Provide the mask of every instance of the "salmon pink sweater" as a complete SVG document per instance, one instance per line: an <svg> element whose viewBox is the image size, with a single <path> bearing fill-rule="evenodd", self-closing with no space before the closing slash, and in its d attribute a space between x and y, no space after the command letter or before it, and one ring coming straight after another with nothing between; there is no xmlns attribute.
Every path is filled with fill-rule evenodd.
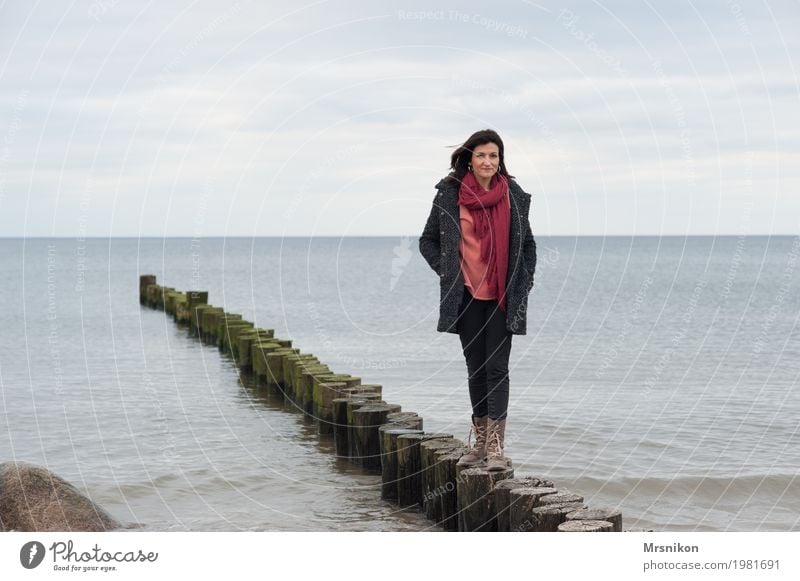
<svg viewBox="0 0 800 581"><path fill-rule="evenodd" d="M461 270L466 285L474 298L482 300L497 300L497 296L487 287L487 263L481 260L481 251L480 240L475 236L473 220L470 212L466 207L459 205L461 232L461 240L459 245ZM510 195L506 193L507 199Z"/></svg>

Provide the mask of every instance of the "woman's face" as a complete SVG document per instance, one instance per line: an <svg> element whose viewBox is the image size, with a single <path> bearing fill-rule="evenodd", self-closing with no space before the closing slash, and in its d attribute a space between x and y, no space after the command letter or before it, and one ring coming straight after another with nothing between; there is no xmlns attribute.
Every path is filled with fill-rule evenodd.
<svg viewBox="0 0 800 581"><path fill-rule="evenodd" d="M486 144L480 145L474 148L471 160L473 171L477 178L489 179L497 172L500 163L499 148L497 144L491 142Z"/></svg>

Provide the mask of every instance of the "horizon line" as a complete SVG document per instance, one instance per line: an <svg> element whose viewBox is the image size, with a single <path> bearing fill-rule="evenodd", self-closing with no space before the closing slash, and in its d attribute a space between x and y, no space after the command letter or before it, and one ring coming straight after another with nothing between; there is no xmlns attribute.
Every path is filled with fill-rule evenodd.
<svg viewBox="0 0 800 581"><path fill-rule="evenodd" d="M143 236L118 235L112 236L0 236L1 240L52 239L72 239L79 240L102 239L224 239L228 238L237 239L271 238L275 239L296 238L300 239L315 238L332 238L336 239L349 238L396 238L400 237L419 238L419 234L385 234L381 235L287 235L280 236L272 235L215 235L203 236L179 235L157 236L153 235ZM800 236L800 233L756 233L740 234L716 233L718 234L534 234L534 238L654 238L678 238L711 237L792 237Z"/></svg>

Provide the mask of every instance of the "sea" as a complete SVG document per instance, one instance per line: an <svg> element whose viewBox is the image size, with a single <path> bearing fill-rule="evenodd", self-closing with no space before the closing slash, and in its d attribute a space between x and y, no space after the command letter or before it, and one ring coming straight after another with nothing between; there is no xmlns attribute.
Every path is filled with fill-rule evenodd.
<svg viewBox="0 0 800 581"><path fill-rule="evenodd" d="M439 281L419 254L417 236L388 237L232 238L0 238L0 424L0 462L20 461L43 465L76 486L123 523L150 531L441 531L416 511L403 511L380 499L380 477L335 457L332 444L303 413L267 394L213 346L200 343L161 311L139 306L138 276L153 273L162 286L209 292L209 302L286 338L334 369L383 386L384 399L423 416L425 429L467 438L470 422L466 367L457 334L437 333ZM512 337L506 454L513 460L516 475L551 479L559 489L581 494L589 507L611 507L622 511L625 531L800 531L800 236L537 237L538 262L528 310L528 334Z"/></svg>

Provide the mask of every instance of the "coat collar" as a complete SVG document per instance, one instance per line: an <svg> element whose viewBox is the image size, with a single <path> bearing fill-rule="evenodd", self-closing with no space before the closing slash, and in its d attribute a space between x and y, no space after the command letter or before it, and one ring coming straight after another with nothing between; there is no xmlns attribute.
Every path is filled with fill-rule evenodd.
<svg viewBox="0 0 800 581"><path fill-rule="evenodd" d="M518 204L531 200L531 195L524 191L514 179L509 179L509 193L514 202ZM458 184L453 181L449 181L446 177L440 180L436 185L435 188L450 198L454 198L457 199L458 191Z"/></svg>

